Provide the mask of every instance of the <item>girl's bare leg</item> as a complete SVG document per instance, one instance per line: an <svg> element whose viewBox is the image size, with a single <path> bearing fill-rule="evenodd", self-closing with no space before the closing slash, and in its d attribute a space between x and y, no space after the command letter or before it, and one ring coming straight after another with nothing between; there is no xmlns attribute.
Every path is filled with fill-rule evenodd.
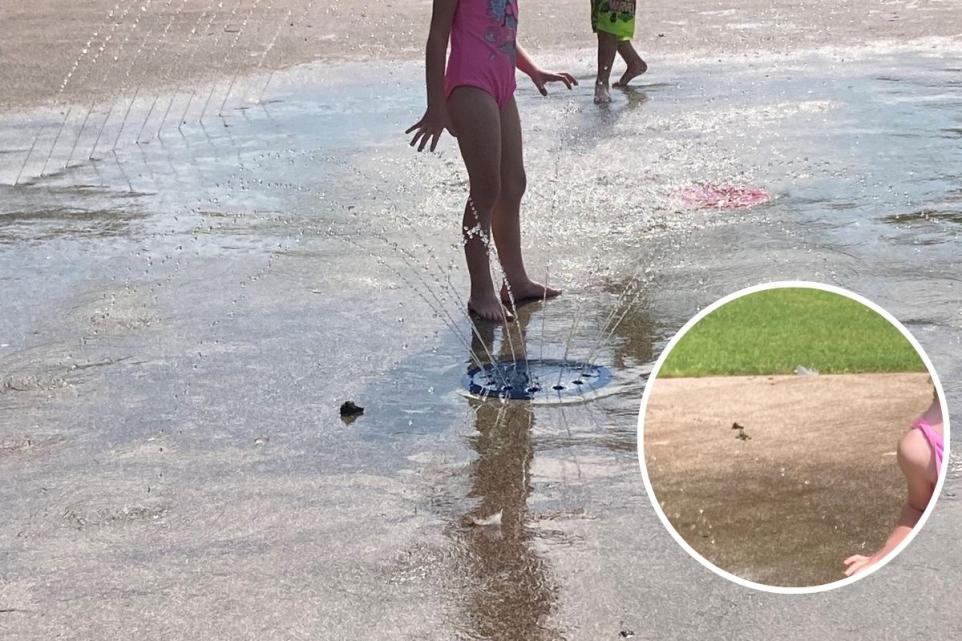
<svg viewBox="0 0 962 641"><path fill-rule="evenodd" d="M630 40L617 42L617 52L626 63L627 67L624 73L621 77L614 85L616 87L625 87L634 78L645 73L648 68L646 63L637 52L634 48Z"/></svg>
<svg viewBox="0 0 962 641"><path fill-rule="evenodd" d="M501 303L510 306L512 296L515 303L530 299L541 299L558 295L562 292L531 280L526 271L521 250L520 205L527 184L524 168L521 124L515 100L511 98L501 109L501 136L500 193L493 210L492 231L507 283L501 289ZM510 286L510 297L507 287Z"/></svg>
<svg viewBox="0 0 962 641"><path fill-rule="evenodd" d="M492 213L501 188L501 115L497 103L489 93L475 87L463 86L455 89L448 99L448 112L454 129L458 134L458 144L469 176L470 196L463 215L462 230L464 237L464 249L470 277L469 310L482 319L499 321L513 318L501 303L493 283L490 270L489 249Z"/></svg>

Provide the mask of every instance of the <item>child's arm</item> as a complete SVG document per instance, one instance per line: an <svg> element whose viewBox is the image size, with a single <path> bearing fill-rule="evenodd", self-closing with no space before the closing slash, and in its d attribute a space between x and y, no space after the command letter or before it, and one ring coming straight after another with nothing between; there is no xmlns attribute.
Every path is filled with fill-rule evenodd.
<svg viewBox="0 0 962 641"><path fill-rule="evenodd" d="M851 576L867 569L879 562L892 552L901 542L907 538L917 524L933 495L934 487L931 478L931 469L934 465L931 448L922 433L918 429L913 429L900 440L898 451L898 462L907 482L908 497L894 528L882 548L870 556L856 555L844 560L846 566L845 575Z"/></svg>
<svg viewBox="0 0 962 641"><path fill-rule="evenodd" d="M404 133L410 133L417 130L412 139L410 145L415 146L419 140L418 151L422 151L431 139L430 151L434 151L444 128L450 129L446 106L444 83L444 77L447 47L454 15L458 0L434 0L430 29L425 50L427 99L427 108L422 118Z"/></svg>
<svg viewBox="0 0 962 641"><path fill-rule="evenodd" d="M536 65L520 44L517 44L516 48L517 54L516 63L516 67L531 78L533 82L543 96L548 95L545 86L548 82L559 81L564 83L569 90L578 84L576 79L569 73L564 72L556 73L543 71Z"/></svg>

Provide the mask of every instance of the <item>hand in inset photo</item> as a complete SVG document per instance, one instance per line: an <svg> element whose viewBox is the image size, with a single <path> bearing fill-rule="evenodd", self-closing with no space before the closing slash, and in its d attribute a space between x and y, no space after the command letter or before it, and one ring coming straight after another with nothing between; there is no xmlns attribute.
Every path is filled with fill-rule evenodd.
<svg viewBox="0 0 962 641"><path fill-rule="evenodd" d="M942 465L944 445L942 412L937 393L933 390L933 399L929 407L913 424L910 430L900 441L898 447L898 465L905 477L907 487L905 504L894 528L882 548L870 556L856 554L844 560L846 576L852 576L869 569L896 549L899 544L906 539L916 525L932 499Z"/></svg>

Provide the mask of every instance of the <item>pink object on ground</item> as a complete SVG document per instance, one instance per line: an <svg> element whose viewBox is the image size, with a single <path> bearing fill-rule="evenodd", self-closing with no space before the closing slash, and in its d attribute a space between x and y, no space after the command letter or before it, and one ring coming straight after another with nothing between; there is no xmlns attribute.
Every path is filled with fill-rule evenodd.
<svg viewBox="0 0 962 641"><path fill-rule="evenodd" d="M516 86L515 76L516 54L516 34L518 22L518 0L459 0L453 20L450 37L451 49L447 64L445 79L446 96L450 95L458 86L470 86L480 88L493 96L500 108L513 96Z"/></svg>
<svg viewBox="0 0 962 641"><path fill-rule="evenodd" d="M931 447L935 455L937 468L937 472L941 470L944 453L944 442L943 437L934 430L929 423L922 419L918 419L912 426L921 431Z"/></svg>
<svg viewBox="0 0 962 641"><path fill-rule="evenodd" d="M715 185L703 184L689 186L679 192L679 197L687 204L701 208L746 208L769 201L771 196L764 189L753 187L742 187L730 185Z"/></svg>

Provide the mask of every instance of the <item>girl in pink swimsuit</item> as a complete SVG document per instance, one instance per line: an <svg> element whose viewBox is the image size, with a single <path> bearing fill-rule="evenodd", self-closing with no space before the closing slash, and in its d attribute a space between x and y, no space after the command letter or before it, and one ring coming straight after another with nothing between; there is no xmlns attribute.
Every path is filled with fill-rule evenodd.
<svg viewBox="0 0 962 641"><path fill-rule="evenodd" d="M912 531L932 499L943 466L944 450L942 412L937 393L933 390L933 400L928 409L913 423L912 427L901 440L898 447L898 462L907 482L907 499L895 527L882 548L870 556L854 555L844 560L846 576L851 576L867 570L890 554Z"/></svg>
<svg viewBox="0 0 962 641"><path fill-rule="evenodd" d="M415 132L410 144L422 152L429 143L433 152L444 129L456 137L470 180L470 192L462 223L465 253L471 282L468 310L477 318L496 321L513 319L506 306L526 300L550 298L562 292L529 279L522 257L519 210L525 187L520 119L514 97L516 67L528 75L543 96L547 82L563 82L569 89L578 82L569 74L546 72L537 67L516 40L519 14L517 0L435 0L426 51L427 108L422 118L405 132ZM505 278L499 293L495 288L490 269L489 252L491 232ZM445 69L445 56L450 39L451 51Z"/></svg>

